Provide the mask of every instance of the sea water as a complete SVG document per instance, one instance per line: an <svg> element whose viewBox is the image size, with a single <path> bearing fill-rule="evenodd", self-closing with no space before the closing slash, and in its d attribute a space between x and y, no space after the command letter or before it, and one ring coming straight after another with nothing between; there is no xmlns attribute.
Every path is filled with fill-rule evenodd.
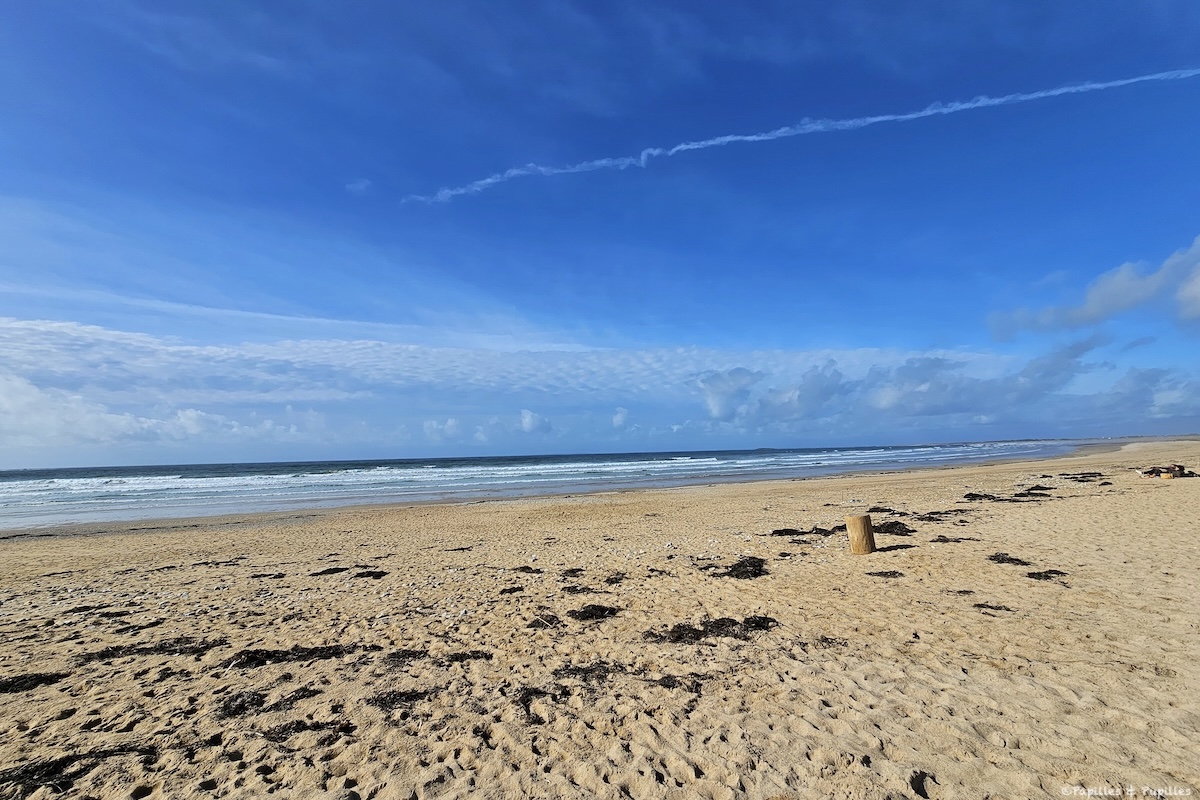
<svg viewBox="0 0 1200 800"><path fill-rule="evenodd" d="M1063 439L912 446L455 458L49 469L0 471L0 530L67 524L289 510L364 504L389 504L576 493L644 487L666 487L708 483L804 477L848 472L907 468L1002 459L1047 457L1067 452L1082 443Z"/></svg>

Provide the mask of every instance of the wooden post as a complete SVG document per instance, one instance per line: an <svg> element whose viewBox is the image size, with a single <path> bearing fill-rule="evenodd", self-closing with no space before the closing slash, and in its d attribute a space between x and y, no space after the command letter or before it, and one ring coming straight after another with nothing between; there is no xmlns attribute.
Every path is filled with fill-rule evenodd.
<svg viewBox="0 0 1200 800"><path fill-rule="evenodd" d="M871 519L869 515L846 516L846 524L849 538L851 554L869 554L876 550Z"/></svg>

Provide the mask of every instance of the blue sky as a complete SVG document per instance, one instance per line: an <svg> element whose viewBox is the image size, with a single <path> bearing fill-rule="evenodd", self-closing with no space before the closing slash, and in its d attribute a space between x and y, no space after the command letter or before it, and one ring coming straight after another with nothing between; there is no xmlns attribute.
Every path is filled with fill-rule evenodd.
<svg viewBox="0 0 1200 800"><path fill-rule="evenodd" d="M1200 7L1188 0L1125 4L1006 2L486 2L413 3L50 1L14 6L0 24L0 468L91 464L808 446L1200 432L1200 56Z"/></svg>

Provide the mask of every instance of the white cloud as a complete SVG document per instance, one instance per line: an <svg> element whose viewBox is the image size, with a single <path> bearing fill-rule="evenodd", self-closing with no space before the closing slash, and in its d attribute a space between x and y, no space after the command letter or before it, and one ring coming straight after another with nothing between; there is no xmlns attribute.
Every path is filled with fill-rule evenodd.
<svg viewBox="0 0 1200 800"><path fill-rule="evenodd" d="M368 179L360 178L345 184L345 190L349 193L359 195L365 195L370 189L373 183Z"/></svg>
<svg viewBox="0 0 1200 800"><path fill-rule="evenodd" d="M552 426L549 420L534 412L528 409L522 409L520 412L520 429L525 433L547 433L552 430Z"/></svg>
<svg viewBox="0 0 1200 800"><path fill-rule="evenodd" d="M281 421L269 418L250 423L243 423L225 416L188 407L166 410L159 415L114 412L104 405L67 391L42 388L20 376L0 375L0 447L15 449L91 445L115 445L142 442L212 439L231 441L251 439L282 441L296 440L317 441L324 424L324 416L314 411L298 412L286 407Z"/></svg>
<svg viewBox="0 0 1200 800"><path fill-rule="evenodd" d="M457 438L460 433L460 426L459 421L455 418L449 418L442 422L435 420L426 420L423 424L423 430L428 440L437 443Z"/></svg>
<svg viewBox="0 0 1200 800"><path fill-rule="evenodd" d="M1179 313L1187 319L1200 313L1200 236L1188 248L1175 252L1156 269L1147 272L1142 265L1126 263L1097 277L1086 289L1082 303L1074 306L1053 306L1038 310L1022 309L992 316L992 324L998 335L1007 336L1021 330L1072 329L1097 324L1117 315L1144 305L1178 286Z"/></svg>
<svg viewBox="0 0 1200 800"><path fill-rule="evenodd" d="M751 388L764 377L764 373L738 366L727 370L706 372L698 377L696 382L705 394L705 402L711 417L717 420L730 420L736 415L749 398Z"/></svg>
<svg viewBox="0 0 1200 800"><path fill-rule="evenodd" d="M557 444L585 448L619 440L635 446L745 446L755 442L894 441L903 436L985 438L993 431L1015 436L1078 430L1082 435L1127 433L1148 419L1190 419L1195 413L1180 388L1196 377L1182 373L1140 373L1119 385L1120 374L1089 355L1105 344L1097 337L1029 359L966 351L845 350L736 352L693 348L591 351L571 354L553 351L503 352L462 348L434 348L367 340L297 340L224 345L202 345L72 323L0 320L0 441L12 447L84 445L123 447L134 441L152 446L218 450L233 442L284 442L347 448L341 452L419 453L421 446L468 445L505 453L521 449L528 434L553 434ZM1121 358L1119 347L1105 355Z"/></svg>
<svg viewBox="0 0 1200 800"><path fill-rule="evenodd" d="M1191 273L1180 286L1177 295L1178 307L1180 316L1187 320L1194 320L1200 318L1200 263L1192 269Z"/></svg>

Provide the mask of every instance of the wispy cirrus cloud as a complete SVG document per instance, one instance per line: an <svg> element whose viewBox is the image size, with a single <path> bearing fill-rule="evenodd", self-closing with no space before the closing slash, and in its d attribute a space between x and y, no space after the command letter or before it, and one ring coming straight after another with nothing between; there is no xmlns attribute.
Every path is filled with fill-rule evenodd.
<svg viewBox="0 0 1200 800"><path fill-rule="evenodd" d="M428 203L446 203L460 196L479 193L517 178L536 176L546 177L591 172L601 170L623 170L635 167L646 168L655 159L672 157L684 153L737 144L758 143L813 134L852 131L880 124L905 122L987 108L1013 105L1068 95L1104 91L1149 82L1184 80L1200 76L1200 69L1180 69L1109 81L1075 83L1048 89L995 96L981 95L966 101L936 102L916 111L840 119L805 119L798 123L756 133L742 134L727 134L694 141L685 141L669 147L649 147L634 155L593 159L565 166L549 166L532 163L514 167L456 187L444 187L429 195L413 194L404 200Z"/></svg>

